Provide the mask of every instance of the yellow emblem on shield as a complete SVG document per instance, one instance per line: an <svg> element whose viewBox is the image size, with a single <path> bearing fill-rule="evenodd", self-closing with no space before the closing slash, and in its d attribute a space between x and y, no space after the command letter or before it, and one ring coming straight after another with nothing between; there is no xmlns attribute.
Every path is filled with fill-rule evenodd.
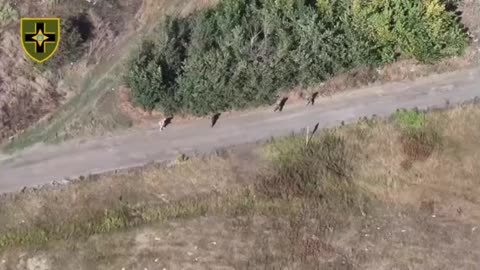
<svg viewBox="0 0 480 270"><path fill-rule="evenodd" d="M22 47L28 56L35 61L39 63L43 63L54 55L58 48L60 39L60 18L22 18L20 30Z"/></svg>

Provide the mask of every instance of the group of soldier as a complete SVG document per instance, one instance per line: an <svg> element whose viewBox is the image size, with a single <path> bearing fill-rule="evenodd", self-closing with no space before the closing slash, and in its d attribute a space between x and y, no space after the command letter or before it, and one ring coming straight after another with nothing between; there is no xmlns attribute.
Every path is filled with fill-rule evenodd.
<svg viewBox="0 0 480 270"><path fill-rule="evenodd" d="M173 116L169 116L167 117L166 117L158 123L159 127L159 131L163 131L171 122L173 120ZM278 112L277 111L281 112L283 109L288 99L288 97L283 97L277 104L274 110L274 112ZM313 106L317 97L318 97L319 92L315 92L308 97L306 106ZM215 113L211 118L211 127L213 128L217 122L221 114L219 113Z"/></svg>

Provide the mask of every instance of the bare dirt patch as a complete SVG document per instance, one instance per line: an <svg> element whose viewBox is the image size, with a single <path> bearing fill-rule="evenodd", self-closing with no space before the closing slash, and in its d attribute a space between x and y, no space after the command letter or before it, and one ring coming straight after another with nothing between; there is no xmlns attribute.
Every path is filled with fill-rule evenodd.
<svg viewBox="0 0 480 270"><path fill-rule="evenodd" d="M51 112L59 105L64 93L56 88L56 83L53 77L48 74L43 74L33 68L23 57L24 53L18 43L16 28L3 32L2 36L0 56L0 140L7 138L24 129L33 123L37 121L43 116Z"/></svg>

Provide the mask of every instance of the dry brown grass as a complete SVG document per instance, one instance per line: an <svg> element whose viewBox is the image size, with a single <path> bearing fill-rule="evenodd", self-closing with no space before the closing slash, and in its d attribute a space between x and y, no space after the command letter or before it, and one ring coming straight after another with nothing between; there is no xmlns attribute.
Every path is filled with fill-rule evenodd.
<svg viewBox="0 0 480 270"><path fill-rule="evenodd" d="M0 143L11 136L22 132L36 123L46 122L57 109L73 96L78 93L83 83L82 79L93 66L110 56L113 44L117 43L119 36L136 30L135 16L140 7L142 0L122 0L110 2L119 4L115 7L105 1L101 1L95 5L89 4L85 1L43 1L42 5L35 1L15 0L5 0L13 6L21 17L59 17L63 20L69 17L85 13L93 26L92 38L88 42L88 51L78 63L69 64L65 67L55 67L47 71L44 66L36 65L26 56L21 47L18 40L19 18L0 28L2 36L0 55ZM116 9L113 13L112 8Z"/></svg>
<svg viewBox="0 0 480 270"><path fill-rule="evenodd" d="M162 165L153 165L116 174L115 173L103 175L99 177L93 176L65 187L53 188L47 188L39 191L14 194L2 198L2 206L0 210L0 233L4 233L19 226L25 229L71 223L86 222L103 215L105 210L114 211L120 209L125 205L134 206L140 206L166 204L172 201L178 201L190 197L195 197L207 194L224 192L228 189L232 189L254 179L249 177L252 173L247 168L254 168L259 165L255 161L255 156L251 156L251 160L244 161L240 159L239 154L226 152L225 157L214 156L194 159L190 161L166 168Z"/></svg>
<svg viewBox="0 0 480 270"><path fill-rule="evenodd" d="M435 201L435 212L453 208L471 208L471 204L479 203L473 197L479 190L480 161L478 148L479 144L480 129L473 124L476 118L480 116L480 109L475 106L460 107L444 112L437 112L430 115L428 119L439 133L443 140L442 149L436 149L420 160L413 161L412 167L408 171L401 165L408 156L404 153L400 135L395 125L374 125L368 138L358 141L358 136L352 136L347 140L361 144L364 157L359 163L359 183L363 184L379 198L383 200L400 204L410 203L417 209L422 202L431 200ZM479 218L480 211L463 211L462 217ZM449 203L450 198L456 200L455 206Z"/></svg>
<svg viewBox="0 0 480 270"><path fill-rule="evenodd" d="M480 126L473 124L480 116L480 108L477 104L428 114L427 121L430 128L434 128L442 138L442 144L420 158L411 159L410 168L402 167L402 162L409 157L402 142L402 130L394 123L381 120L369 120L333 130L330 134L315 137L309 149L301 150L303 138L287 138L274 141L260 152L268 155L259 156L251 154L258 151L243 147L208 158L194 158L177 166L165 168L152 165L147 168L122 174L103 175L97 181L81 182L69 186L4 198L0 213L2 225L11 228L24 220L24 227L48 222L41 218L50 210L49 222L67 222L88 217L93 213L121 206L119 198L132 204L173 204L183 198L200 198L196 195L206 194L220 211L201 211L189 216L171 217L161 224L151 223L145 226L86 237L47 242L44 246L26 246L7 250L0 257L0 269L35 269L30 265L39 265L45 269L134 269L385 269L475 269L479 267L480 233L480 203L477 198L480 191ZM256 186L242 204L235 204L233 200L241 201L243 197L224 192L252 185ZM344 169L351 166L351 170L327 169L340 165ZM346 178L351 185L340 184Z"/></svg>

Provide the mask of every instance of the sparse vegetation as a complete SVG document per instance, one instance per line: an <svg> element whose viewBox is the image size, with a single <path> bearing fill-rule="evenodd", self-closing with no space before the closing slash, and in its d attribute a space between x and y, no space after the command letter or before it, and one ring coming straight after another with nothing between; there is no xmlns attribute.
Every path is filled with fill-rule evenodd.
<svg viewBox="0 0 480 270"><path fill-rule="evenodd" d="M46 62L49 68L59 68L66 64L74 63L84 55L88 48L88 42L93 36L93 26L87 14L80 14L66 18L61 21L61 35L60 44L58 50L52 58L51 61Z"/></svg>
<svg viewBox="0 0 480 270"><path fill-rule="evenodd" d="M61 18L62 28L59 48L53 57L43 64L37 64L26 56L18 42L19 19L2 27L2 49L0 53L0 75L1 79L0 90L0 140L2 144L9 142L8 137L15 136L15 140L9 140L14 144L11 149L23 148L37 142L57 142L78 135L81 128L84 136L130 126L130 119L122 114L117 103L117 96L110 90L120 84L122 75L110 73L111 67L122 66L121 60L128 55L129 46L135 39L128 39L128 35L132 35L131 20L139 10L142 0L102 1L90 2L83 0L42 1L41 5L34 1L21 0L11 1L0 1L0 11L4 3L8 3L22 16L51 17ZM109 59L112 53L118 53L121 58ZM67 116L65 111L77 110ZM78 94L84 96L73 99ZM93 125L96 131L90 130ZM51 123L49 119L56 119ZM115 2L119 5L112 6ZM92 116L93 111L96 115Z"/></svg>
<svg viewBox="0 0 480 270"><path fill-rule="evenodd" d="M146 224L157 223L186 218L194 218L207 215L212 216L236 216L257 213L263 215L276 215L280 213L296 214L297 208L289 209L288 204L296 202L303 202L304 207L320 207L345 211L352 211L363 209L363 204L358 201L359 196L351 177L350 157L343 139L332 134L327 134L319 140L312 143L310 147L295 147L288 151L278 153L270 168L258 173L252 186L228 188L219 193L207 193L191 197L187 197L166 203L139 199L137 204L123 200L123 193L119 197L119 201L115 202L116 198L110 198L110 203L114 203L112 209L105 209L101 206L79 206L82 210L86 211L84 216L79 217L75 215L65 218L58 216L50 209L43 209L42 214L30 224L18 229L9 230L7 225L3 230L4 234L0 234L0 250L16 246L36 246L44 244L50 241L82 238L104 233L111 233L119 230L137 227ZM298 143L294 138L293 144Z"/></svg>
<svg viewBox="0 0 480 270"><path fill-rule="evenodd" d="M1 0L0 3L0 27L2 27L8 24L13 21L18 19L18 13L10 4L10 3L3 0Z"/></svg>
<svg viewBox="0 0 480 270"><path fill-rule="evenodd" d="M279 92L297 85L308 86L321 82L337 74L364 66L375 66L393 62L400 58L412 58L424 62L431 62L446 57L461 55L467 45L467 38L455 15L445 9L445 3L438 0L421 1L381 0L370 3L362 0L318 1L315 6L308 1L280 1L268 0L256 1L244 0L240 1L224 0L213 8L196 13L186 18L170 18L160 26L155 36L144 41L138 53L132 56L126 78L135 102L149 110L156 108L168 113L181 112L203 115L213 112L251 107L273 102Z"/></svg>
<svg viewBox="0 0 480 270"><path fill-rule="evenodd" d="M38 70L43 71L49 70L58 76L63 66L74 64L84 56L88 49L89 45L88 41L90 41L93 37L93 26L87 14L77 14L61 20L60 44L56 52L52 57L52 58L45 62L40 64L33 62L33 64Z"/></svg>
<svg viewBox="0 0 480 270"><path fill-rule="evenodd" d="M282 142L279 148L274 142L273 147L277 148L273 159L274 161L273 174L269 174L263 175L257 185L257 191L269 198L292 199L297 197L318 198L325 198L330 206L338 208L347 208L356 207L353 198L351 198L353 185L352 178L352 165L353 153L349 152L346 143L343 138L331 133L327 133L307 146L303 141L297 137L287 139L291 147L285 148L281 148ZM327 200L333 198L338 199L340 198L345 201L330 202Z"/></svg>

